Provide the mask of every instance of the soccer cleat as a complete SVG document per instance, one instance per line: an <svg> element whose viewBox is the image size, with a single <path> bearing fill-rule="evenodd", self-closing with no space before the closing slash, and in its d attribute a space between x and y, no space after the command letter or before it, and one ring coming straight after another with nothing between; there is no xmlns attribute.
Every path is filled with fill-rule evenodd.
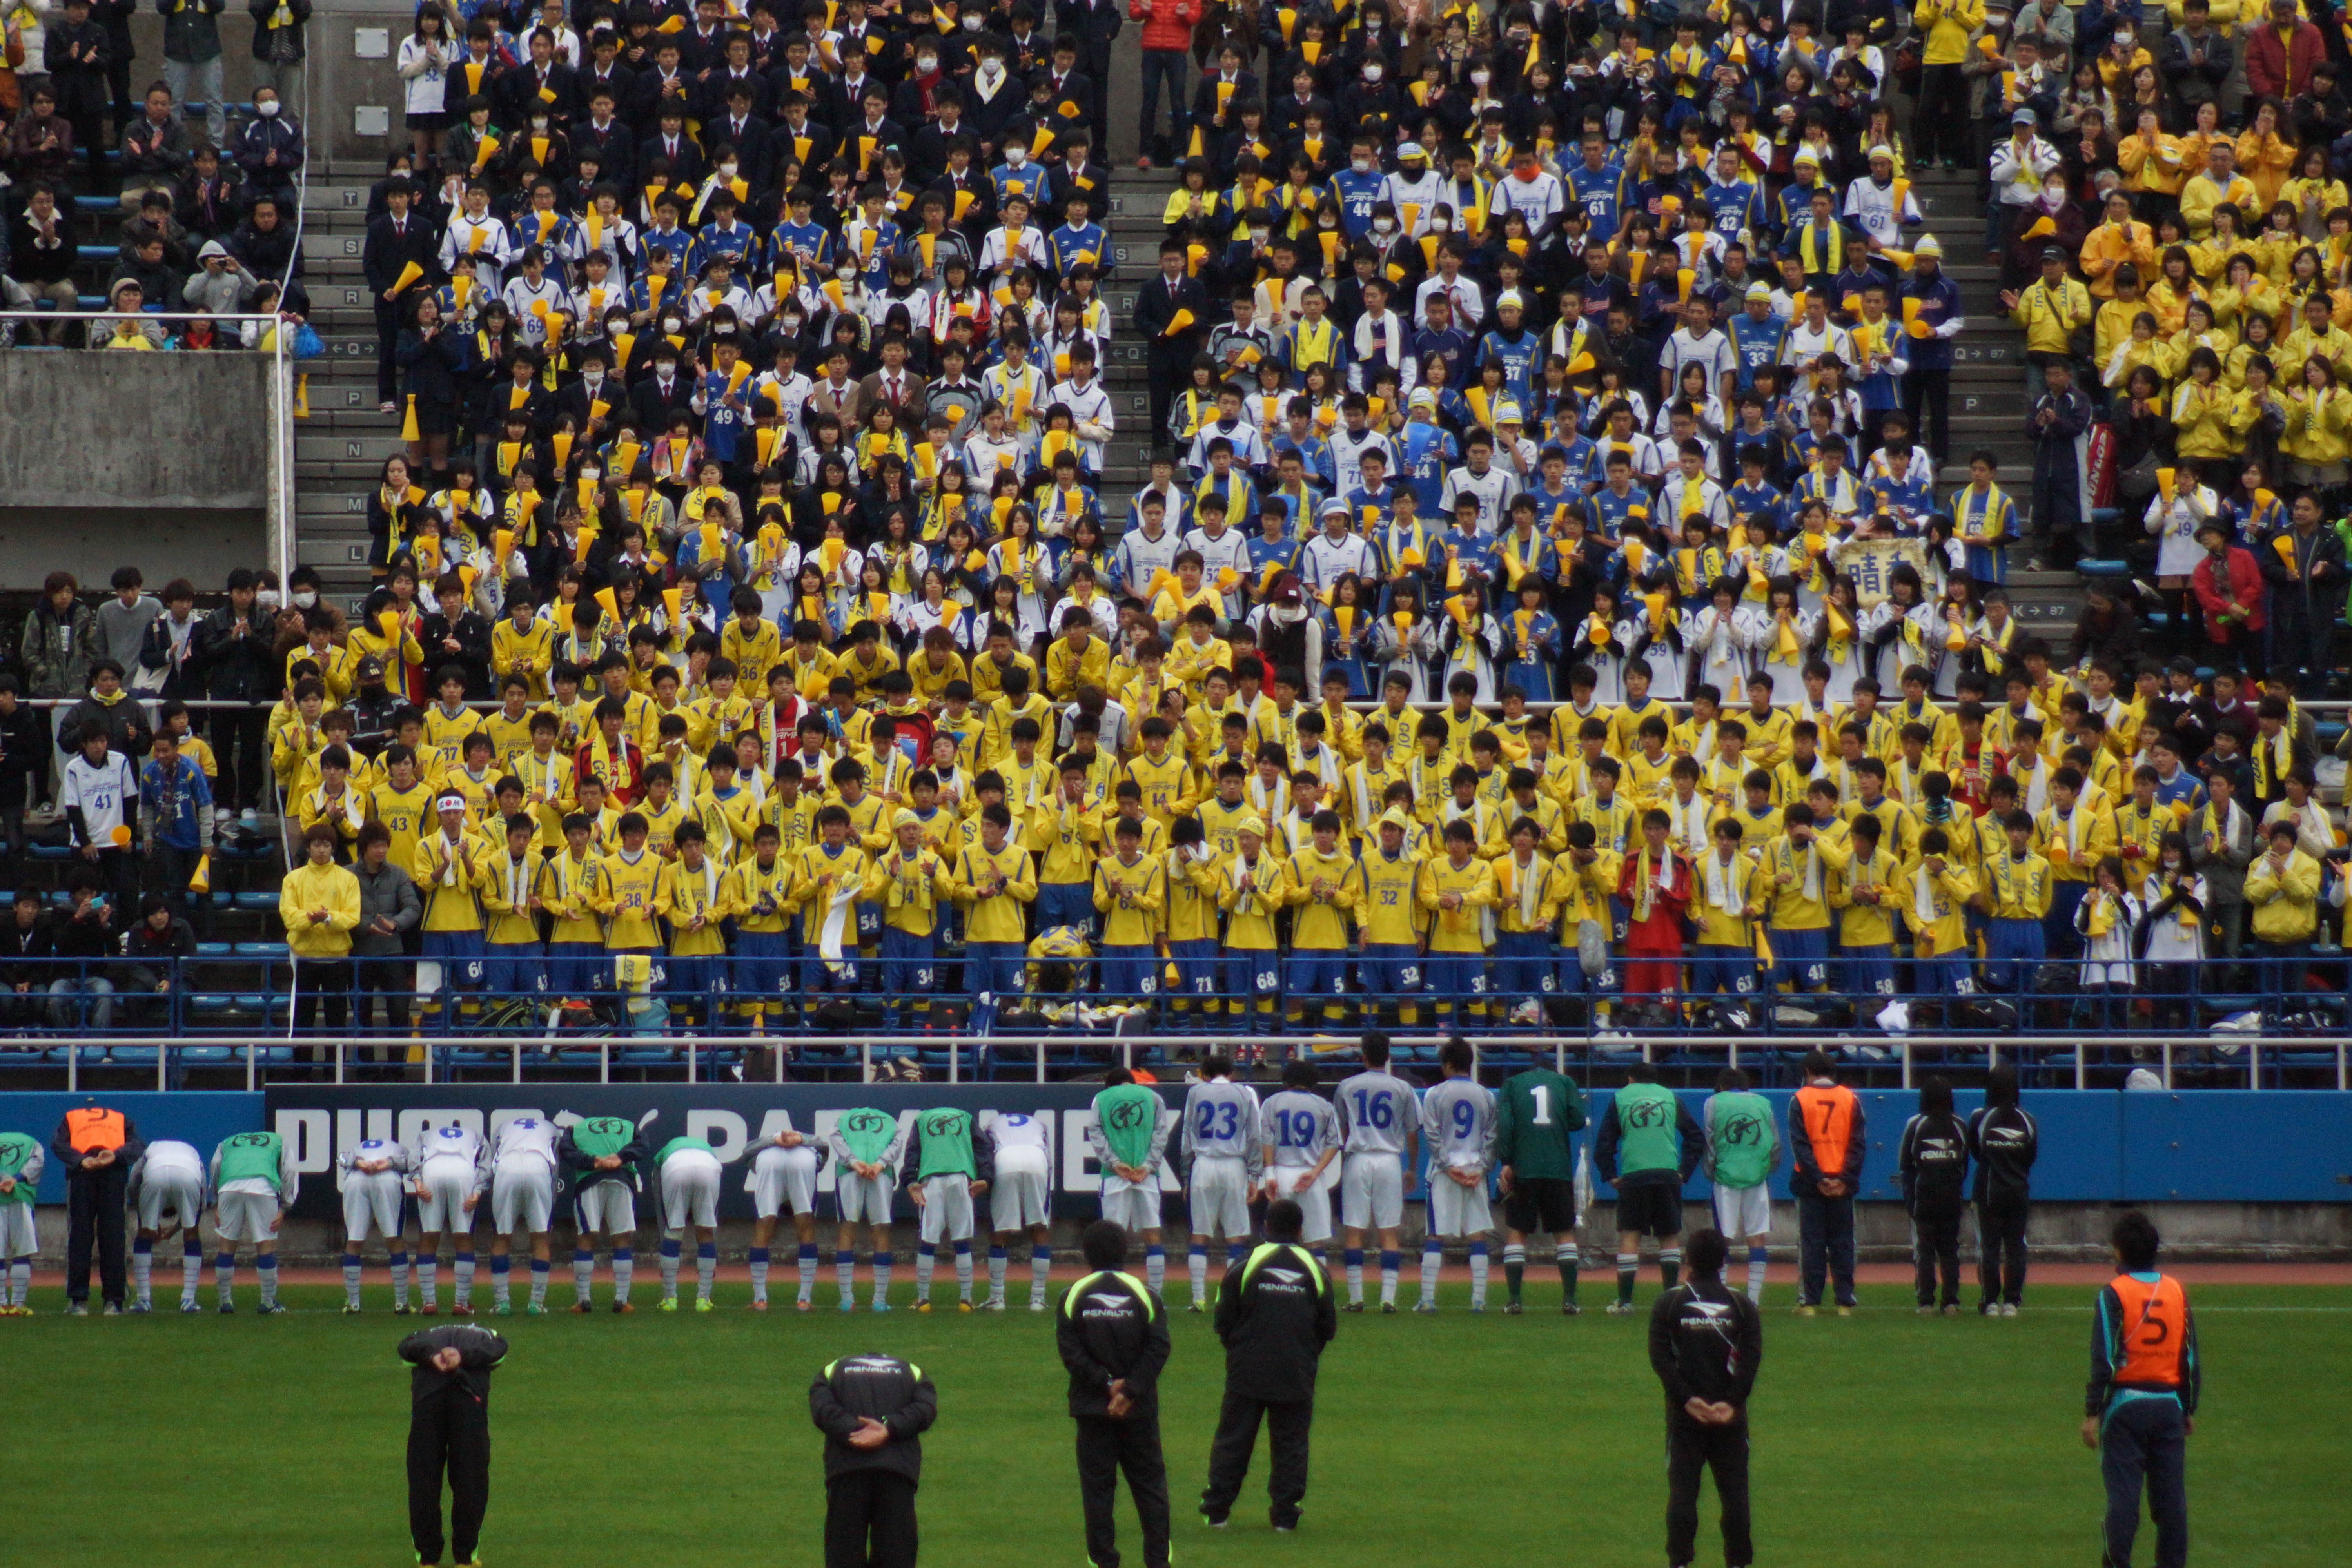
<svg viewBox="0 0 2352 1568"><path fill-rule="evenodd" d="M1190 1313L1198 1314L1203 1312L1204 1309L1202 1302L1196 1300L1190 1304L1187 1310Z"/></svg>
<svg viewBox="0 0 2352 1568"><path fill-rule="evenodd" d="M1432 1302L1418 1302L1413 1310L1416 1314L1423 1315L1434 1315L1438 1310L1435 1304Z"/></svg>
<svg viewBox="0 0 2352 1568"><path fill-rule="evenodd" d="M756 1312L765 1312L770 1310L770 1304L765 1299L754 1300L749 1304L751 1310Z"/></svg>
<svg viewBox="0 0 2352 1568"><path fill-rule="evenodd" d="M813 1301L807 1299L801 1299L796 1300L795 1305L796 1310L806 1313L814 1311Z"/></svg>
<svg viewBox="0 0 2352 1568"><path fill-rule="evenodd" d="M1517 1301L1507 1302L1502 1309L1503 1315L1517 1316L1523 1315L1524 1309L1522 1303ZM1473 1308L1474 1312L1484 1309Z"/></svg>
<svg viewBox="0 0 2352 1568"><path fill-rule="evenodd" d="M574 1300L569 1310L574 1313L584 1314L593 1312L593 1306L586 1299Z"/></svg>
<svg viewBox="0 0 2352 1568"><path fill-rule="evenodd" d="M469 1302L460 1302L453 1305L451 1310L453 1316L471 1319L475 1314L475 1310Z"/></svg>
<svg viewBox="0 0 2352 1568"><path fill-rule="evenodd" d="M277 1315L284 1313L289 1310L282 1304L276 1301L264 1301L257 1305L256 1310L258 1315Z"/></svg>
<svg viewBox="0 0 2352 1568"><path fill-rule="evenodd" d="M1362 1313L1365 1310L1364 1304L1360 1301L1350 1301L1341 1306L1340 1310L1351 1313Z"/></svg>
<svg viewBox="0 0 2352 1568"><path fill-rule="evenodd" d="M216 1310L219 1315L234 1315L236 1310L233 1302L224 1301L219 1304ZM86 1308L78 1306L71 1310L75 1315L86 1315Z"/></svg>
<svg viewBox="0 0 2352 1568"><path fill-rule="evenodd" d="M1007 1303L1004 1298L995 1297L986 1300L982 1310L992 1312L1004 1312L1007 1309Z"/></svg>
<svg viewBox="0 0 2352 1568"><path fill-rule="evenodd" d="M493 1309L494 1315L501 1317L508 1317L512 1315L512 1308L510 1302L502 1301L496 1304Z"/></svg>
<svg viewBox="0 0 2352 1568"><path fill-rule="evenodd" d="M703 1297L697 1297L694 1310L698 1313L707 1313L714 1310L713 1304L709 1299Z"/></svg>
<svg viewBox="0 0 2352 1568"><path fill-rule="evenodd" d="M404 1316L411 1315L414 1310L408 1303L401 1303L395 1305L392 1310L394 1316Z"/></svg>
<svg viewBox="0 0 2352 1568"><path fill-rule="evenodd" d="M1800 1304L1795 1310L1795 1315L1803 1318L1811 1318L1817 1315L1818 1310L1816 1306L1809 1304Z"/></svg>
<svg viewBox="0 0 2352 1568"><path fill-rule="evenodd" d="M1574 1301L1563 1301L1560 1310L1563 1316L1577 1316L1581 1315L1582 1311L1580 1305Z"/></svg>
<svg viewBox="0 0 2352 1568"><path fill-rule="evenodd" d="M134 1304L128 1310L136 1314L144 1315L152 1312L152 1304L142 1302Z"/></svg>
<svg viewBox="0 0 2352 1568"><path fill-rule="evenodd" d="M916 1305L915 1310L920 1314L929 1314L932 1310L932 1304L927 1300L921 1300Z"/></svg>
<svg viewBox="0 0 2352 1568"><path fill-rule="evenodd" d="M420 1315L427 1317L438 1316L439 1308L436 1302L428 1301L422 1304L418 1310Z"/></svg>
<svg viewBox="0 0 2352 1568"><path fill-rule="evenodd" d="M124 1309L120 1303L109 1303L105 1304L101 1315L109 1317L123 1315Z"/></svg>
<svg viewBox="0 0 2352 1568"><path fill-rule="evenodd" d="M541 1316L546 1315L546 1309L543 1304L535 1301L527 1303L524 1309L525 1315L531 1316Z"/></svg>
<svg viewBox="0 0 2352 1568"><path fill-rule="evenodd" d="M1383 1302L1381 1307L1381 1315L1397 1315L1398 1308L1394 1302Z"/></svg>
<svg viewBox="0 0 2352 1568"><path fill-rule="evenodd" d="M1605 1310L1608 1315L1618 1316L1632 1315L1635 1310L1632 1302L1619 1300L1611 1302Z"/></svg>
<svg viewBox="0 0 2352 1568"><path fill-rule="evenodd" d="M876 1313L887 1313L892 1310L887 1300L878 1298L873 1302L871 1310Z"/></svg>
<svg viewBox="0 0 2352 1568"><path fill-rule="evenodd" d="M620 1300L615 1300L613 1304L611 1310L614 1314L628 1315L633 1315L636 1310L633 1303Z"/></svg>
<svg viewBox="0 0 2352 1568"><path fill-rule="evenodd" d="M1469 1312L1473 1315L1485 1315L1486 1309L1483 1304L1473 1304L1469 1309Z"/></svg>
<svg viewBox="0 0 2352 1568"><path fill-rule="evenodd" d="M1836 1307L1836 1315L1842 1318L1852 1317L1854 1313L1854 1307L1850 1304L1842 1304Z"/></svg>
<svg viewBox="0 0 2352 1568"><path fill-rule="evenodd" d="M667 1313L674 1313L677 1310L677 1299L673 1297L666 1297L660 1301L658 1310Z"/></svg>
<svg viewBox="0 0 2352 1568"><path fill-rule="evenodd" d="M2020 1312L2020 1305L2012 1302L2004 1302L2000 1309L2000 1315L2005 1318L2013 1318L2018 1316Z"/></svg>
<svg viewBox="0 0 2352 1568"><path fill-rule="evenodd" d="M1935 1308L1930 1305L1922 1303L1915 1309L1916 1315L1926 1316L1934 1315Z"/></svg>
<svg viewBox="0 0 2352 1568"><path fill-rule="evenodd" d="M974 1305L970 1300L960 1300L958 1303L958 1310L960 1313L971 1313L974 1310Z"/></svg>
<svg viewBox="0 0 2352 1568"><path fill-rule="evenodd" d="M1029 1310L1033 1312L1044 1312L1048 1310L1047 1304L1042 1301L1032 1301Z"/></svg>
<svg viewBox="0 0 2352 1568"><path fill-rule="evenodd" d="M200 1304L193 1299L186 1299L181 1302L179 1310L183 1314L193 1314L201 1311Z"/></svg>
<svg viewBox="0 0 2352 1568"><path fill-rule="evenodd" d="M1960 1315L1961 1308L1956 1303L1947 1303L1940 1310L1941 1315L1951 1316Z"/></svg>
<svg viewBox="0 0 2352 1568"><path fill-rule="evenodd" d="M1203 1524L1211 1529L1223 1529L1227 1527L1230 1515L1214 1513L1202 1510L1200 1516Z"/></svg>
<svg viewBox="0 0 2352 1568"><path fill-rule="evenodd" d="M346 1303L342 1310L342 1315L360 1315L362 1310L361 1306L355 1303Z"/></svg>
<svg viewBox="0 0 2352 1568"><path fill-rule="evenodd" d="M837 1303L838 1310L844 1313L855 1311L855 1302L853 1298L845 1293L840 1297Z"/></svg>

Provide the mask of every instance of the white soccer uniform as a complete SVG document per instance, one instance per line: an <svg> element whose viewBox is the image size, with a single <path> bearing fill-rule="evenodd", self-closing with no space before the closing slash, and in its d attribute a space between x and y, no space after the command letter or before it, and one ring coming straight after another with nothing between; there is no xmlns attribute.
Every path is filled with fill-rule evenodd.
<svg viewBox="0 0 2352 1568"><path fill-rule="evenodd" d="M974 1229L973 1205L971 1192L971 1179L961 1173L938 1174L924 1180L921 1184L925 1201L919 1213L919 1239L934 1246L944 1241L970 1240Z"/></svg>
<svg viewBox="0 0 2352 1568"><path fill-rule="evenodd" d="M1344 1080L1334 1096L1343 1136L1341 1186L1342 1226L1353 1229L1394 1229L1402 1225L1404 1190L1403 1154L1420 1115L1417 1095L1410 1085L1384 1070L1368 1070Z"/></svg>
<svg viewBox="0 0 2352 1568"><path fill-rule="evenodd" d="M1085 1134L1101 1166L1100 1216L1133 1232L1159 1230L1162 1226L1161 1196L1158 1180L1167 1138L1172 1127L1172 1115L1163 1101L1158 1114L1150 1144L1147 1180L1141 1184L1131 1184L1112 1170L1107 1145L1098 1124L1089 1123Z"/></svg>
<svg viewBox="0 0 2352 1568"><path fill-rule="evenodd" d="M558 1131L552 1122L528 1116L511 1119L498 1131L492 1164L491 1201L496 1234L508 1237L520 1228L539 1235L551 1230Z"/></svg>
<svg viewBox="0 0 2352 1568"><path fill-rule="evenodd" d="M257 1176L233 1180L225 1186L219 1184L220 1151L216 1148L208 1169L208 1179L214 1189L215 1233L222 1242L263 1244L276 1238L278 1220L295 1199L299 1180L292 1144L281 1144L280 1170L276 1183Z"/></svg>
<svg viewBox="0 0 2352 1568"><path fill-rule="evenodd" d="M1269 1098L1261 1115L1273 1150L1272 1168L1267 1174L1277 1194L1299 1203L1303 1216L1301 1238L1309 1245L1328 1241L1332 1232L1330 1189L1336 1183L1339 1142L1339 1119L1330 1102L1307 1090L1286 1089ZM1318 1162L1326 1162L1321 1171L1309 1178Z"/></svg>
<svg viewBox="0 0 2352 1568"><path fill-rule="evenodd" d="M660 1179L666 1228L675 1234L689 1225L704 1227L716 1226L722 1166L713 1152L687 1146L672 1152L661 1162Z"/></svg>
<svg viewBox="0 0 2352 1568"><path fill-rule="evenodd" d="M484 1160L485 1147L478 1136L463 1126L456 1125L424 1130L419 1135L413 1162L419 1200L420 1229L428 1236L451 1231L471 1231L472 1216L464 1205L480 1193L485 1183Z"/></svg>
<svg viewBox="0 0 2352 1568"><path fill-rule="evenodd" d="M606 1180L595 1182L579 1189L575 1197L576 1225L583 1237L600 1233L619 1237L634 1233L638 1228L635 1208L635 1192L626 1182Z"/></svg>
<svg viewBox="0 0 2352 1568"><path fill-rule="evenodd" d="M152 1142L129 1175L129 1204L137 1212L140 1229L161 1232L167 1215L174 1225L184 1229L198 1226L204 1208L207 1167L195 1147L174 1139Z"/></svg>
<svg viewBox="0 0 2352 1568"><path fill-rule="evenodd" d="M824 1152L822 1146L807 1141L790 1148L779 1147L772 1141L759 1148L745 1179L745 1190L752 1198L758 1218L773 1219L783 1214L797 1215L814 1214L815 1184Z"/></svg>
<svg viewBox="0 0 2352 1568"><path fill-rule="evenodd" d="M1492 1213L1485 1179L1491 1167L1496 1124L1496 1100L1492 1092L1470 1079L1450 1079L1431 1089L1422 1100L1423 1143L1430 1157L1431 1178L1428 1184L1429 1235L1442 1237L1475 1237L1492 1230ZM1474 1185L1464 1186L1442 1173L1448 1169L1470 1173L1480 1178Z"/></svg>
<svg viewBox="0 0 2352 1568"><path fill-rule="evenodd" d="M1229 1079L1207 1079L1194 1083L1188 1091L1182 1113L1182 1149L1191 1164L1189 1208L1191 1232L1197 1240L1217 1233L1233 1241L1249 1237L1248 1192L1263 1151L1261 1108L1255 1089Z"/></svg>
<svg viewBox="0 0 2352 1568"><path fill-rule="evenodd" d="M831 1139L831 1150L836 1163L836 1199L841 1223L886 1226L891 1223L897 1169L905 1148L906 1128L902 1122L894 1131L891 1141L877 1163L880 1173L872 1178L860 1175L851 1167L852 1154L837 1128Z"/></svg>
<svg viewBox="0 0 2352 1568"><path fill-rule="evenodd" d="M339 1163L346 1238L354 1247L366 1240L372 1231L389 1243L397 1243L403 1236L402 1210L411 1152L397 1141L368 1139L344 1152ZM382 1170L362 1170L360 1165L384 1163Z"/></svg>
<svg viewBox="0 0 2352 1568"><path fill-rule="evenodd" d="M979 1131L993 1142L994 1170L988 1196L992 1229L1006 1234L1050 1222L1050 1138L1046 1121L1022 1113L982 1112Z"/></svg>

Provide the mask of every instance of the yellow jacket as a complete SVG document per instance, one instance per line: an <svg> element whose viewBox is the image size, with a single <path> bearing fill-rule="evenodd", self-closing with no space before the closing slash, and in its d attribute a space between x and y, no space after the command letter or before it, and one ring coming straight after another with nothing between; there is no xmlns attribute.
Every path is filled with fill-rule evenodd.
<svg viewBox="0 0 2352 1568"><path fill-rule="evenodd" d="M968 909L966 940L982 942L1019 942L1025 940L1024 906L1035 900L1036 885L1031 855L1009 834L1002 848L992 854L978 841L963 847L954 859L954 898ZM1000 877L1004 884L999 891L982 897L982 889L992 887Z"/></svg>
<svg viewBox="0 0 2352 1568"><path fill-rule="evenodd" d="M1965 952L1968 946L1965 906L1976 890L1976 880L1956 855L1946 858L1942 875L1934 877L1927 871L1924 858L1905 863L1898 876L1895 907L1912 932L1915 956L1925 958ZM1923 908L1930 918L1921 921Z"/></svg>
<svg viewBox="0 0 2352 1568"><path fill-rule="evenodd" d="M1962 60L1969 35L1984 22L1983 0L1923 0L1913 12L1913 25L1927 35L1921 58L1925 65L1955 65Z"/></svg>
<svg viewBox="0 0 2352 1568"><path fill-rule="evenodd" d="M423 931L478 931L483 927L479 901L493 851L469 833L463 833L456 846L450 846L436 825L419 837L412 855L409 871L425 901Z"/></svg>
<svg viewBox="0 0 2352 1568"><path fill-rule="evenodd" d="M1720 861L1711 843L1692 860L1690 912L1697 926L1697 943L1707 946L1748 947L1750 943L1752 922L1756 910L1758 861L1747 852L1735 852L1727 867Z"/></svg>
<svg viewBox="0 0 2352 1568"><path fill-rule="evenodd" d="M2184 181L2181 142L2159 132L2151 139L2135 135L2125 138L2117 146L2118 165L2126 190L2177 195Z"/></svg>
<svg viewBox="0 0 2352 1568"><path fill-rule="evenodd" d="M1567 867L1570 878L1562 878L1558 862L1540 853L1534 854L1527 865L1520 865L1515 850L1492 862L1498 913L1497 929L1505 934L1549 933L1557 921L1563 883L1572 879L1575 868L1571 861Z"/></svg>
<svg viewBox="0 0 2352 1568"><path fill-rule="evenodd" d="M336 959L349 955L352 933L361 920L361 888L354 874L339 865L315 866L307 862L287 874L281 883L278 910L287 929L289 951L297 958ZM322 922L312 922L311 912L323 909L328 918Z"/></svg>
<svg viewBox="0 0 2352 1568"><path fill-rule="evenodd" d="M2340 367L2352 353L2352 334L2331 323L2323 334L2314 335L2306 325L2298 325L2281 341L2272 353L2274 384L2284 389L2302 389L2303 371L2307 361L2315 355L2327 359ZM2336 382L2340 388L2346 379L2339 368Z"/></svg>
<svg viewBox="0 0 2352 1568"><path fill-rule="evenodd" d="M540 892L543 871L543 856L536 846L527 847L520 866L515 866L502 843L492 851L485 868L482 902L488 915L485 942L499 944L537 944L538 930L531 900Z"/></svg>
<svg viewBox="0 0 2352 1568"><path fill-rule="evenodd" d="M1291 853L1285 860L1282 893L1285 903L1295 910L1291 942L1294 949L1328 950L1343 948L1348 944L1349 921L1364 896L1360 863L1342 847L1328 858L1318 853L1311 845Z"/></svg>
<svg viewBox="0 0 2352 1568"><path fill-rule="evenodd" d="M2317 922L2316 902L2321 878L2321 863L2299 848L2292 849L2284 868L2279 868L2267 849L2254 859L2246 870L2243 890L2246 902L2252 909L2252 935L2258 940L2277 942L2303 942L2311 939Z"/></svg>
<svg viewBox="0 0 2352 1568"><path fill-rule="evenodd" d="M2115 290L2113 274L2116 267L2127 261L2136 267L2143 285L2152 280L2159 263L2152 228L2143 223L2128 222L2121 226L2104 222L2087 233L2078 258L2093 296L2102 300L2112 300Z"/></svg>
<svg viewBox="0 0 2352 1568"><path fill-rule="evenodd" d="M2064 354L2069 352L2069 337L2074 329L2092 324L2094 309L2091 293L2080 280L2063 278L2055 290L2040 279L2021 293L2011 313L2012 319L2026 331L2028 352Z"/></svg>
<svg viewBox="0 0 2352 1568"><path fill-rule="evenodd" d="M1857 853L1829 879L1830 906L1840 912L1840 941L1847 947L1886 946L1894 941L1895 885L1899 879L1899 859L1885 845L1865 862ZM1855 895L1863 889L1874 889L1876 897L1887 902L1861 902Z"/></svg>
<svg viewBox="0 0 2352 1568"><path fill-rule="evenodd" d="M1417 900L1430 916L1429 944L1431 952L1481 952L1486 950L1484 913L1498 901L1492 863L1475 855L1458 868L1446 855L1423 864ZM1449 892L1460 896L1460 907L1451 910L1441 909L1441 899Z"/></svg>
<svg viewBox="0 0 2352 1568"><path fill-rule="evenodd" d="M2251 182L2258 193L2264 212L2275 201L2287 180L2298 149L2276 133L2263 133L2250 130L2239 135L2235 141L2236 166L2241 174Z"/></svg>
<svg viewBox="0 0 2352 1568"><path fill-rule="evenodd" d="M2179 197L2183 223L2192 238L2202 240L2212 232L2212 210L2226 202L2236 205L2242 215L2252 215L2259 210L2255 205L2262 199L2256 186L2243 174L2233 174L2226 188L2216 184L2208 170L2201 170L2185 181Z"/></svg>
<svg viewBox="0 0 2352 1568"><path fill-rule="evenodd" d="M2037 816L2035 843L2040 855L2047 862L2053 881L2089 882L2099 859L2116 853L2117 843L2113 815L2078 801L2069 815L2062 819L2057 805L2046 806Z"/></svg>
<svg viewBox="0 0 2352 1568"><path fill-rule="evenodd" d="M2287 398L2286 427L2281 437L2281 448L2290 457L2315 465L2344 461L2352 452L2352 439L2347 439L2347 426L2352 426L2352 393L2339 386L2318 388L2297 385Z"/></svg>
<svg viewBox="0 0 2352 1568"><path fill-rule="evenodd" d="M1066 637L1056 637L1047 648L1045 666L1045 694L1054 700L1063 701L1074 700L1080 683L1106 688L1110 646L1101 636L1090 634L1085 650L1074 651Z"/></svg>
<svg viewBox="0 0 2352 1568"><path fill-rule="evenodd" d="M863 900L881 906L885 926L917 936L930 936L938 931L944 909L956 896L956 879L945 857L926 844L910 858L895 843L873 858L865 879Z"/></svg>
<svg viewBox="0 0 2352 1568"><path fill-rule="evenodd" d="M2226 458L2237 450L2237 442L2228 427L2234 399L2227 387L2218 383L2203 384L2184 381L2174 395L2171 408L2179 455L2183 458Z"/></svg>

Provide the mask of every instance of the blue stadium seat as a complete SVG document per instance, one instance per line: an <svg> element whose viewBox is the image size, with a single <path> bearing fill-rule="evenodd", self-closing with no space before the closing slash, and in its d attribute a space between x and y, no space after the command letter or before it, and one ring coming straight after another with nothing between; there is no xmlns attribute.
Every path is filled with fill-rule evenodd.
<svg viewBox="0 0 2352 1568"><path fill-rule="evenodd" d="M251 890L236 893L233 901L234 907L239 910L274 911L278 909L279 895L276 889L264 890Z"/></svg>
<svg viewBox="0 0 2352 1568"><path fill-rule="evenodd" d="M2086 559L2076 562L2075 569L2080 577L2099 579L2126 579L2132 574L2129 561L2119 559Z"/></svg>
<svg viewBox="0 0 2352 1568"><path fill-rule="evenodd" d="M234 952L236 957L249 959L286 959L289 955L288 944L283 942L253 941L234 943Z"/></svg>

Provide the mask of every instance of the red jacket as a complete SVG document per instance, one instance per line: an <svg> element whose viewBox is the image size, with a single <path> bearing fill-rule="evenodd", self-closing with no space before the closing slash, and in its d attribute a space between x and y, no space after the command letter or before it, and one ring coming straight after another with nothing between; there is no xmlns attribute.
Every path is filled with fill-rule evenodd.
<svg viewBox="0 0 2352 1568"><path fill-rule="evenodd" d="M1184 50L1190 47L1192 26L1200 16L1199 0L1128 0L1128 18L1142 22L1141 47L1148 50Z"/></svg>
<svg viewBox="0 0 2352 1568"><path fill-rule="evenodd" d="M2231 544L2226 551L2227 584L2217 584L2213 558L2209 554L2196 565L2191 577L2192 589L2204 614L2207 632L2217 644L2233 645L2263 628L2263 587L2258 564L2250 551ZM2224 610L2234 610L2244 618L2224 625L2216 618Z"/></svg>
<svg viewBox="0 0 2352 1568"><path fill-rule="evenodd" d="M1626 942L1628 953L1679 953L1682 950L1681 925L1691 894L1691 868L1683 855L1669 847L1664 885L1654 891L1647 918L1629 919ZM1630 911L1635 907L1645 845L1628 848L1621 863L1617 895Z"/></svg>
<svg viewBox="0 0 2352 1568"><path fill-rule="evenodd" d="M2323 37L2316 26L2298 19L2290 34L2282 36L2267 22L2249 33L2245 47L2246 75L2251 93L2273 97L2284 101L2308 87L2313 68L2324 59L2326 47Z"/></svg>

